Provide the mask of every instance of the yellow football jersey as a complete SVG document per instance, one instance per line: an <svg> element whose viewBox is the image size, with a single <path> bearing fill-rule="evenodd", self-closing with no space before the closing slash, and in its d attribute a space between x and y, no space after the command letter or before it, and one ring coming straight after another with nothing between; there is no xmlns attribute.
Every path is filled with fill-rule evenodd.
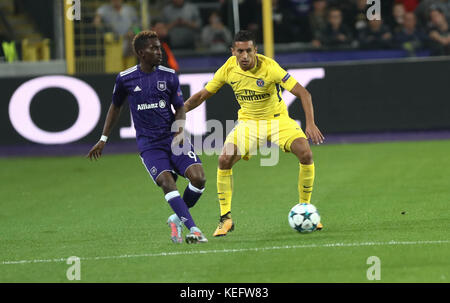
<svg viewBox="0 0 450 303"><path fill-rule="evenodd" d="M226 83L230 85L241 108L238 113L239 120L252 119L256 120L265 119L272 119L279 115L287 115L288 113L286 105L281 96L281 87L289 91L294 87L297 81L291 76L272 59L263 55L257 54L255 67L247 71L242 70L235 56L230 57L222 67L217 70L213 78L205 87L208 92L215 93Z"/></svg>

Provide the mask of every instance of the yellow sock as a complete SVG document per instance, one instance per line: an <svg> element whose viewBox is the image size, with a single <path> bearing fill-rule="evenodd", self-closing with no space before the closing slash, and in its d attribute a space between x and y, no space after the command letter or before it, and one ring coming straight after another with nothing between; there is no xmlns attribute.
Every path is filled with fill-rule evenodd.
<svg viewBox="0 0 450 303"><path fill-rule="evenodd" d="M299 169L299 176L298 183L299 199L300 203L310 203L312 193L315 174L315 170L314 163L313 163L309 165L301 164L300 162Z"/></svg>
<svg viewBox="0 0 450 303"><path fill-rule="evenodd" d="M217 175L217 185L218 195L220 206L220 212L222 216L231 211L231 204L233 184L232 169L225 169L223 170L218 168Z"/></svg>

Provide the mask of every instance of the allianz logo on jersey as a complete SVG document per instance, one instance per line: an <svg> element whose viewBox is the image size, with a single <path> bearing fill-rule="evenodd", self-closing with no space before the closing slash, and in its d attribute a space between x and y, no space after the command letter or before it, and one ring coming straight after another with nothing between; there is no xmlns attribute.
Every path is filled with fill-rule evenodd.
<svg viewBox="0 0 450 303"><path fill-rule="evenodd" d="M150 103L138 104L137 106L137 110L146 110L150 109L161 108L161 109L166 107L166 103L165 100L161 100L157 103Z"/></svg>

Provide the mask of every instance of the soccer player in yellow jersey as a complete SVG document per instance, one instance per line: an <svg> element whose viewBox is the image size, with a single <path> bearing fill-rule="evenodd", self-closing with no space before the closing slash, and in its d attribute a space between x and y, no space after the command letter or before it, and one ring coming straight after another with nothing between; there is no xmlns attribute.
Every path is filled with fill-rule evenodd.
<svg viewBox="0 0 450 303"><path fill-rule="evenodd" d="M224 236L235 228L231 216L231 202L233 185L232 168L241 158L248 160L250 156L250 150L259 144L262 139L266 139L277 144L283 151L293 153L299 160L299 177L298 181L299 203L310 203L315 173L314 164L312 154L307 138L311 139L313 143L318 144L323 143L324 138L315 123L311 94L273 60L257 53L257 47L252 33L248 31L240 31L235 36L231 50L233 54L222 67L217 70L212 80L201 90L190 97L185 103L186 112L195 108L218 91L225 84L230 84L241 107L238 113L238 123L235 127L227 136L219 159L217 175L217 186L221 217L219 224L213 235L218 236ZM289 117L287 107L282 99L280 86L287 90L300 99L305 113L306 121L305 134L296 122ZM323 225L319 224L318 229L322 229ZM264 127L261 126L264 121Z"/></svg>

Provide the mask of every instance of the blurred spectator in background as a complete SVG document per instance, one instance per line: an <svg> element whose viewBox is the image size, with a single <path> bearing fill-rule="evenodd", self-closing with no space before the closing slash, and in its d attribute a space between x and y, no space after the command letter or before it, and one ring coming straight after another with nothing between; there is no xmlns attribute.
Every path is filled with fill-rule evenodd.
<svg viewBox="0 0 450 303"><path fill-rule="evenodd" d="M350 8L346 10L346 22L352 30L355 37L357 34L368 26L368 19L366 13L367 9L367 5L366 0L354 0L354 2L350 4Z"/></svg>
<svg viewBox="0 0 450 303"><path fill-rule="evenodd" d="M152 30L156 32L160 41L161 45L162 55L162 61L161 65L168 67L175 70L177 73L179 70L179 66L175 57L171 50L171 49L167 40L168 38L168 31L166 26L163 22L156 20L152 22Z"/></svg>
<svg viewBox="0 0 450 303"><path fill-rule="evenodd" d="M286 0L284 1L288 2L289 6L294 12L297 16L308 16L308 15L312 9L312 4L313 0Z"/></svg>
<svg viewBox="0 0 450 303"><path fill-rule="evenodd" d="M313 0L313 7L312 11L309 16L309 21L312 34L313 44L318 46L317 42L319 41L320 33L326 29L327 23L327 0Z"/></svg>
<svg viewBox="0 0 450 303"><path fill-rule="evenodd" d="M186 2L183 0L172 0L172 3L165 6L162 13L164 22L166 23L169 35L170 44L173 49L194 49L196 45L196 41L198 37L197 33L199 33L201 24L201 19L198 7L196 5Z"/></svg>
<svg viewBox="0 0 450 303"><path fill-rule="evenodd" d="M257 35L257 41L259 41L262 24L260 24L261 16L261 0L238 0L238 7L239 15L240 29L244 30L249 30L253 32L256 37ZM217 0L220 4L219 12L220 12L221 19L225 26L230 30L234 29L233 1L234 0Z"/></svg>
<svg viewBox="0 0 450 303"><path fill-rule="evenodd" d="M327 25L324 30L320 32L318 39L313 41L313 45L317 47L347 47L351 46L352 42L352 35L351 31L343 22L343 18L341 10L339 8L333 7L328 10Z"/></svg>
<svg viewBox="0 0 450 303"><path fill-rule="evenodd" d="M312 39L312 34L309 22L309 14L312 9L312 4L313 0L284 0L288 9L290 9L294 13L295 21L292 25L296 32L294 33L296 41L305 42L310 42Z"/></svg>
<svg viewBox="0 0 450 303"><path fill-rule="evenodd" d="M414 12L420 1L418 0L395 0L395 3L402 3L406 12Z"/></svg>
<svg viewBox="0 0 450 303"><path fill-rule="evenodd" d="M387 18L386 22L389 26L392 32L395 33L399 31L403 28L403 24L406 11L403 3L397 2L393 4L392 10L392 14Z"/></svg>
<svg viewBox="0 0 450 303"><path fill-rule="evenodd" d="M274 43L283 43L296 42L296 35L299 33L295 26L295 16L286 4L286 2L281 0L272 0L272 11L274 31Z"/></svg>
<svg viewBox="0 0 450 303"><path fill-rule="evenodd" d="M255 36L257 41L262 41L262 20L261 22L262 14L262 7L261 0L244 0L242 1L238 1L242 4L239 7L240 26L242 30L243 29L249 30L253 32ZM233 0L227 0L231 2Z"/></svg>
<svg viewBox="0 0 450 303"><path fill-rule="evenodd" d="M388 26L385 25L381 19L381 15L377 18L368 22L368 27L359 32L359 41L361 49L387 49L392 47L392 42L393 36Z"/></svg>
<svg viewBox="0 0 450 303"><path fill-rule="evenodd" d="M450 22L450 1L448 0L422 0L417 7L415 11L415 12L419 19L420 23L424 26L426 26L428 22L429 14L432 9L440 9L443 13L448 22L449 20Z"/></svg>
<svg viewBox="0 0 450 303"><path fill-rule="evenodd" d="M406 12L404 17L404 21L401 29L394 35L395 46L401 48L409 52L411 56L415 56L415 51L424 47L426 43L427 38L425 33L422 29L417 27L417 23L416 16L413 12Z"/></svg>
<svg viewBox="0 0 450 303"><path fill-rule="evenodd" d="M443 12L439 9L436 8L431 10L429 15L430 19L429 33L429 37L431 41L430 46L432 51L432 55L450 55L450 37L449 24L445 17Z"/></svg>
<svg viewBox="0 0 450 303"><path fill-rule="evenodd" d="M297 42L302 39L298 25L297 16L293 13L292 8L289 3L289 1L283 0L272 0L272 16L273 20L274 42L277 43L284 43ZM262 0L245 0L239 7L241 27L243 29L249 30L253 32L257 41L263 41L263 35L262 4Z"/></svg>
<svg viewBox="0 0 450 303"><path fill-rule="evenodd" d="M123 4L123 0L111 0L109 4L101 5L97 10L93 21L96 27L101 29L105 32L111 32L123 38L123 52L124 56L132 56L134 55L131 44L134 34L139 31L139 19L135 9L131 5Z"/></svg>
<svg viewBox="0 0 450 303"><path fill-rule="evenodd" d="M201 36L203 46L207 49L215 51L228 51L231 46L232 38L231 32L226 28L222 22L219 13L216 11L214 11L210 14L208 19L209 23L203 28Z"/></svg>

